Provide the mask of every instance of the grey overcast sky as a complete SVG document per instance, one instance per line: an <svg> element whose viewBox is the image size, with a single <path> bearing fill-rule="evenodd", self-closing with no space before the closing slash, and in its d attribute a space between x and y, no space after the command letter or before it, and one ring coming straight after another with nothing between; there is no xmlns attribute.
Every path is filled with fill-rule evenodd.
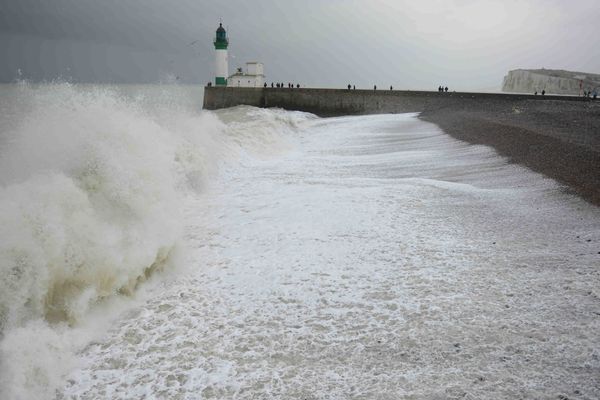
<svg viewBox="0 0 600 400"><path fill-rule="evenodd" d="M441 83L457 90L490 90L499 88L505 73L510 69L531 68L567 69L588 72L600 72L600 0L269 0L0 0L0 81L12 82L20 76L31 81L63 79L79 82L139 83L165 81L176 75L186 83L203 83L212 80L214 65L213 36L221 18L229 36L230 72L247 61L264 62L268 81L298 82L306 86L342 87L349 83L364 87L376 84L410 89L435 88Z"/></svg>

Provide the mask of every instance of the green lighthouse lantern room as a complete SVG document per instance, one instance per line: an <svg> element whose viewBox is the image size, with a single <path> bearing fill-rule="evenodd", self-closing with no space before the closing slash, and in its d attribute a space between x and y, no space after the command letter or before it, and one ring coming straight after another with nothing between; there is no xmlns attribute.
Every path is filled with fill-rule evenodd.
<svg viewBox="0 0 600 400"><path fill-rule="evenodd" d="M223 27L221 22L219 26L216 31L216 37L214 41L215 49L224 49L226 50L228 46L228 41L226 31Z"/></svg>

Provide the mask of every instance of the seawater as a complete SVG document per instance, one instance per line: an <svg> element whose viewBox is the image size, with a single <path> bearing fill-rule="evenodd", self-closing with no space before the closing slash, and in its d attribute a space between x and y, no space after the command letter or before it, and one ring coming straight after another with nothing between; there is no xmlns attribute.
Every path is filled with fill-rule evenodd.
<svg viewBox="0 0 600 400"><path fill-rule="evenodd" d="M507 162L490 148L458 142L413 114L365 116L321 119L309 114L241 107L213 112L201 112L201 87L170 85L138 86L33 85L24 83L0 87L0 398L183 398L187 399L256 398L558 398L594 398L599 396L600 212L549 179Z"/></svg>

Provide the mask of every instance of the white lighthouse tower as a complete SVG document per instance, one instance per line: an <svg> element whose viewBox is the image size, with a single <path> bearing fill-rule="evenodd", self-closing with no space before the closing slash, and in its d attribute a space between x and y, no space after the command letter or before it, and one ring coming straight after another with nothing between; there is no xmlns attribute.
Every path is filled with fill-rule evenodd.
<svg viewBox="0 0 600 400"><path fill-rule="evenodd" d="M216 53L215 74L216 72L215 84L218 86L227 86L228 68L228 58L227 54L228 40L226 32L221 22L216 32L216 36L214 42L215 49Z"/></svg>

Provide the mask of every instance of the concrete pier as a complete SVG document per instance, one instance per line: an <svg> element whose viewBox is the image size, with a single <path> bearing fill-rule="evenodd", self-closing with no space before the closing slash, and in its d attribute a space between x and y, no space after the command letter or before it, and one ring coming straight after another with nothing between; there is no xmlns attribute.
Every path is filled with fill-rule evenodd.
<svg viewBox="0 0 600 400"><path fill-rule="evenodd" d="M585 101L589 99L571 96L542 96L496 93L482 93L452 92L444 93L428 91L374 90L320 89L290 88L252 88L218 87L205 87L203 108L210 110L246 105L258 107L274 107L292 110L310 112L320 116L332 116L389 113L418 112L464 103L497 103L509 104L526 100L548 101L552 100L569 101Z"/></svg>

